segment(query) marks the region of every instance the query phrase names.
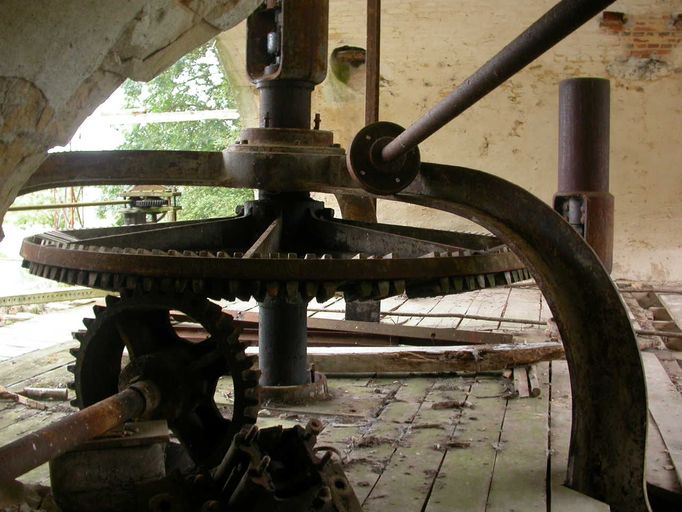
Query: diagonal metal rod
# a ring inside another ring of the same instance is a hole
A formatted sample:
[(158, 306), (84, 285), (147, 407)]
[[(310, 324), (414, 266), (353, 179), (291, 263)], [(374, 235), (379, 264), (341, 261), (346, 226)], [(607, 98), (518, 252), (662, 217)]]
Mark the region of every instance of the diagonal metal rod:
[(504, 82), (549, 49), (569, 35), (615, 0), (562, 0), (552, 8), (466, 80), (454, 91), (382, 149), (382, 159), (387, 162), (394, 160), (415, 147)]
[(156, 386), (148, 381), (139, 381), (134, 388), (128, 388), (89, 407), (61, 419), (37, 431), (20, 438), (0, 448), (0, 488), (26, 472), (105, 432), (122, 424), (127, 420), (141, 416), (153, 401), (148, 398), (158, 394)]

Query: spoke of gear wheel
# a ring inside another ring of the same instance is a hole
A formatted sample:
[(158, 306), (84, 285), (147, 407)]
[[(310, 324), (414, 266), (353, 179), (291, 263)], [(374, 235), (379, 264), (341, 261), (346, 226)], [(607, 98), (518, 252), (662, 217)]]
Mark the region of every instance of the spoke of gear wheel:
[[(254, 369), (254, 358), (246, 355), (230, 316), (222, 312), (219, 306), (203, 298), (190, 294), (124, 293), (121, 299), (110, 295), (106, 299), (106, 307), (94, 306), (95, 318), (83, 320), (87, 329), (73, 334), (81, 345), (71, 351), (76, 358), (75, 364), (69, 366), (75, 377), (73, 385), (77, 398), (71, 403), (81, 409), (118, 392), (120, 386), (140, 369), (155, 371), (156, 359), (163, 359), (163, 372), (156, 372), (162, 378), (171, 378), (181, 381), (177, 395), (173, 395), (172, 404), (162, 407), (158, 416), (167, 420), (170, 427), (197, 464), (211, 464), (229, 445), (233, 436), (245, 425), (255, 423), (258, 410), (258, 371)], [(202, 325), (209, 337), (199, 342), (185, 340), (177, 335), (170, 321), (170, 311), (180, 311)], [(218, 379), (224, 375), (231, 375), (234, 387), (234, 404), (231, 418), (224, 418), (213, 400)], [(122, 369), (122, 359), (124, 347), (131, 362)]]

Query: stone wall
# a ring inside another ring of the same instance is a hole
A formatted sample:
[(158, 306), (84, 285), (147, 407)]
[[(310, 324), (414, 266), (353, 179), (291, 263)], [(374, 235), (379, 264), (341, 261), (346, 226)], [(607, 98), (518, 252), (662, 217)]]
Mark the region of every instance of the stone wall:
[(0, 221), (22, 185), (45, 158), (47, 149), (67, 143), (83, 120), (127, 78), (145, 81), (151, 79), (186, 53), (242, 20), (259, 4), (260, 0), (61, 0), (57, 2), (46, 0), (3, 0), (0, 19)]
[[(682, 212), (679, 206), (682, 189), (680, 112), (682, 92), (681, 0), (619, 0), (609, 10), (625, 15), (598, 16), (420, 146), (424, 160), (473, 167), (499, 175), (526, 188), (549, 203), (557, 185), (558, 83), (564, 79), (583, 75), (611, 78), (612, 113), (611, 190), (616, 199), (615, 254), (614, 276), (654, 280), (682, 280)], [(384, 0), (383, 5), (381, 119), (409, 125), (555, 3), (551, 0), (531, 0), (511, 3), (492, 0)], [(364, 65), (329, 77), (315, 92), (313, 109), (322, 114), (322, 128), (334, 130), (338, 141), (346, 145), (363, 123)], [(256, 101), (244, 71), (244, 24), (219, 36), (219, 46), (226, 69), (239, 90), (241, 110), (247, 124), (256, 122)], [(331, 0), (329, 51), (344, 45), (365, 47), (365, 0)], [(453, 229), (469, 224), (446, 214), (380, 200), (378, 213), (380, 221)]]

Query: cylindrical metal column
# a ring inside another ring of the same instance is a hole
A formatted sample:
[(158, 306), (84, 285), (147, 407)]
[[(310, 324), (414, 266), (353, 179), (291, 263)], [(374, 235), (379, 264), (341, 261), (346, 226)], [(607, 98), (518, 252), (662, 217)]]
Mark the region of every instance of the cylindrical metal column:
[(260, 102), (259, 110), (261, 118), (261, 128), (288, 128), (309, 129), (311, 120), (311, 96), (313, 89), (313, 83), (304, 81), (282, 80), (270, 80), (257, 82), (257, 88), (259, 92)]
[(287, 303), (284, 299), (259, 303), (259, 365), (261, 372), (261, 386), (290, 386), (310, 383), (310, 374), (307, 358), (307, 303)]
[(559, 170), (558, 193), (581, 191), (609, 192), (609, 140), (610, 118), (610, 85), (608, 80), (596, 78), (575, 78), (562, 81), (560, 85), (559, 118)]
[(613, 250), (614, 198), (609, 192), (610, 104), (610, 85), (608, 80), (596, 78), (573, 78), (560, 83), (558, 191), (554, 199), (554, 207), (586, 240), (595, 251), (608, 271), (612, 269)]

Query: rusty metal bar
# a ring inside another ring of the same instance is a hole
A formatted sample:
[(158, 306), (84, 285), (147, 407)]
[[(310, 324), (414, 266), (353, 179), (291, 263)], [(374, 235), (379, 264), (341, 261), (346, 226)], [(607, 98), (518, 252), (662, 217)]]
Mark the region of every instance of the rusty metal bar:
[(382, 149), (382, 157), (384, 161), (392, 161), (409, 151), (452, 120), (578, 28), (616, 0), (562, 0), (552, 8), (460, 85), (457, 89)]
[(595, 251), (607, 270), (611, 271), (613, 258), (614, 198), (609, 192), (609, 175), (610, 85), (608, 80), (597, 78), (575, 78), (562, 81), (560, 85), (558, 193), (554, 196), (554, 207), (585, 239)]
[(366, 63), (366, 83), (365, 106), (365, 124), (368, 125), (379, 121), (379, 96), (380, 74), (380, 56), (381, 12), (381, 0), (367, 0), (367, 20)]
[(573, 78), (561, 82), (559, 93), (559, 167), (558, 190), (561, 194), (579, 191), (609, 192), (609, 140), (610, 118), (610, 88), (608, 80), (597, 78)]
[(147, 381), (140, 381), (132, 387), (71, 415), (65, 417), (39, 430), (14, 441), (0, 449), (0, 486), (95, 437), (104, 433), (122, 424), (129, 419), (141, 416), (154, 401), (152, 397), (157, 396), (156, 385)]
[(8, 211), (13, 212), (50, 209), (71, 208), (75, 208), (96, 206), (119, 205), (129, 204), (131, 200), (113, 200), (109, 201), (79, 202), (30, 205), (19, 205), (8, 208)]

